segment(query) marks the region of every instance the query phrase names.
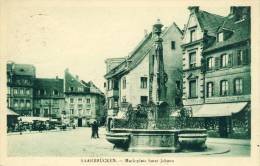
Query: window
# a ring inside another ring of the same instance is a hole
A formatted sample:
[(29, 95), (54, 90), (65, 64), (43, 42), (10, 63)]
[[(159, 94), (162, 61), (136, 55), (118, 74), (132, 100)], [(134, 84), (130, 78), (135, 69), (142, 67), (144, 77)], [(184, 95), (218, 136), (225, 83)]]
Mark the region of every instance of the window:
[(74, 87), (70, 87), (69, 89), (72, 93), (74, 91)]
[(41, 89), (40, 92), (39, 90), (40, 95), (45, 95), (46, 94), (46, 90)]
[(82, 98), (78, 98), (78, 103), (82, 103)]
[(195, 29), (194, 29), (190, 31), (190, 42), (192, 42), (196, 40), (196, 33)]
[(31, 101), (30, 100), (26, 100), (26, 107), (30, 107), (31, 105)]
[(86, 115), (90, 116), (91, 114), (91, 110), (89, 109), (86, 110)]
[(140, 100), (141, 98), (141, 104), (143, 105), (147, 105), (148, 101), (148, 97), (146, 96), (141, 96)]
[(74, 99), (72, 98), (70, 98), (70, 103), (74, 103)]
[(70, 112), (73, 116), (74, 112), (74, 109), (70, 109)]
[(141, 87), (142, 89), (146, 89), (147, 87), (147, 77), (141, 77)]
[(14, 101), (14, 107), (18, 107), (18, 100), (16, 98)]
[(212, 97), (213, 95), (213, 83), (212, 82), (208, 82), (207, 85), (207, 97)]
[(221, 54), (221, 67), (227, 67), (228, 66), (229, 58), (228, 60), (228, 55), (227, 54), (223, 54), (222, 56)]
[(29, 95), (30, 94), (30, 90), (28, 89), (26, 89), (26, 94)]
[(235, 94), (242, 94), (243, 90), (243, 82), (241, 78), (237, 78), (236, 80), (235, 78), (234, 85), (234, 90)]
[(83, 92), (84, 91), (83, 87), (78, 87), (78, 92)]
[(89, 105), (90, 103), (90, 98), (87, 98), (86, 101)]
[(112, 80), (108, 80), (108, 90), (111, 90), (112, 88)]
[(14, 94), (17, 94), (18, 92), (19, 91), (15, 88), (13, 91)]
[(24, 94), (24, 89), (20, 89), (20, 94)]
[(197, 85), (196, 80), (191, 80), (189, 83), (189, 94), (190, 98), (196, 98), (197, 96)]
[(192, 52), (190, 53), (189, 54), (189, 64), (190, 68), (194, 68), (196, 65), (196, 52)]
[(24, 101), (25, 100), (20, 100), (20, 106), (23, 107), (25, 106)]
[(78, 104), (78, 108), (81, 109), (83, 108), (83, 105), (82, 104)]
[(218, 37), (216, 38), (218, 38), (218, 42), (220, 42), (224, 41), (224, 33), (222, 32), (220, 33), (218, 33)]
[(126, 78), (124, 77), (122, 81), (122, 88), (125, 89), (126, 87)]
[(113, 89), (115, 90), (118, 90), (119, 84), (118, 80), (113, 80), (113, 87), (114, 85)]
[(113, 100), (112, 98), (108, 98), (108, 108), (112, 108), (112, 104)]
[(174, 50), (175, 48), (175, 41), (171, 41), (171, 49)]
[(54, 90), (53, 93), (53, 95), (59, 95), (59, 94), (58, 90)]
[(11, 90), (10, 87), (7, 87), (7, 93), (8, 95), (11, 94)]
[(104, 82), (104, 88), (106, 88), (106, 82)]
[(126, 102), (126, 96), (123, 96), (122, 98), (122, 102)]
[(207, 59), (207, 68), (208, 70), (212, 70), (214, 67), (214, 59), (215, 58), (211, 57)]
[(225, 96), (228, 95), (228, 89), (229, 89), (228, 85), (228, 81), (224, 80), (223, 79), (220, 83), (220, 91), (221, 89), (220, 94), (221, 96)]
[(114, 101), (114, 108), (118, 108), (118, 98), (115, 98)]
[(237, 59), (237, 63), (238, 65), (242, 65), (243, 63), (243, 51), (241, 50), (238, 51)]

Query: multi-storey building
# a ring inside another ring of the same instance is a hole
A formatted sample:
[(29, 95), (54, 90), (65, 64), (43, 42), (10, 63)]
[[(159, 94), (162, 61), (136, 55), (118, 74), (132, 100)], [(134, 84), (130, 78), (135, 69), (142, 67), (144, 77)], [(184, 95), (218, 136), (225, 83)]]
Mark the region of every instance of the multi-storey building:
[[(111, 59), (106, 61), (107, 67), (108, 69), (105, 77), (107, 80), (106, 87), (106, 91), (108, 111), (108, 116), (114, 116), (117, 112), (122, 103), (131, 103), (134, 108), (139, 104), (148, 104), (150, 95), (149, 86), (150, 74), (152, 65), (152, 57), (155, 53), (153, 46), (154, 42), (154, 33), (149, 34), (145, 35), (144, 39), (140, 42), (134, 50), (124, 59), (119, 60), (123, 61), (116, 66), (111, 69), (107, 65), (111, 65)], [(181, 99), (180, 91), (182, 79), (181, 71), (182, 67), (182, 51), (180, 46), (182, 41), (182, 32), (174, 22), (170, 27), (165, 27), (162, 34), (163, 42), (164, 68), (168, 76), (168, 80), (166, 84), (167, 88), (167, 101), (171, 106), (175, 106), (179, 104)]]
[(86, 83), (86, 82), (79, 80), (79, 79), (78, 75), (74, 77), (66, 68), (65, 73), (64, 79), (65, 97), (65, 107), (66, 113), (67, 111), (69, 115), (71, 120), (79, 127), (88, 125), (87, 124), (87, 123), (93, 120), (97, 120), (102, 121), (105, 117), (104, 118), (105, 114), (103, 107), (104, 101), (104, 94), (91, 82)]
[(190, 16), (187, 25), (185, 29), (182, 48), (183, 48), (183, 104), (192, 108), (194, 117), (204, 118), (205, 122), (205, 127), (209, 128), (211, 124), (215, 124), (219, 130), (219, 135), (224, 138), (232, 134), (233, 130), (238, 130), (242, 128), (250, 133), (249, 125), (250, 121), (250, 99), (251, 89), (250, 66), (250, 7), (231, 7), (229, 15), (225, 17), (203, 11), (196, 7), (190, 7)]
[(8, 90), (7, 99), (7, 104), (10, 109), (21, 115), (27, 116), (31, 116), (33, 113), (33, 85), (35, 77), (35, 68), (33, 65), (23, 64), (16, 64), (10, 61), (7, 65), (7, 86)]
[(64, 96), (63, 89), (64, 84), (63, 79), (55, 78), (54, 79), (48, 78), (36, 78), (34, 84), (34, 107), (33, 116), (48, 117), (49, 117), (60, 120), (66, 116), (65, 108), (64, 103), (65, 105), (65, 100)]

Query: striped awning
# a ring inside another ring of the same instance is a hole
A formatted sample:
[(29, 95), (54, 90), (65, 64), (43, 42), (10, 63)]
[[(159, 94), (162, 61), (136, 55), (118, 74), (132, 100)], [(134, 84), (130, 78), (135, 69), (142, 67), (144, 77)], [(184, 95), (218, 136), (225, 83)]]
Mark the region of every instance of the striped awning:
[(233, 114), (237, 113), (241, 111), (247, 106), (248, 102), (239, 102), (237, 103), (230, 103), (212, 104), (208, 104), (200, 105), (202, 106), (198, 109), (191, 106), (192, 108), (193, 117), (217, 117), (230, 116)]

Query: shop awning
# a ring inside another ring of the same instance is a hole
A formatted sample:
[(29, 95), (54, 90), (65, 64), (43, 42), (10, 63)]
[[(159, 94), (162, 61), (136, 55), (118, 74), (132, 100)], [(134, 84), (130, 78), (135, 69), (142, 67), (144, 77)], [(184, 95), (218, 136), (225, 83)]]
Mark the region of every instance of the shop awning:
[(237, 113), (244, 109), (248, 103), (246, 102), (240, 102), (238, 103), (230, 103), (212, 104), (208, 104), (200, 105), (202, 106), (198, 109), (196, 108), (194, 109), (192, 105), (193, 118), (194, 117), (215, 117), (230, 116), (233, 114)]
[(10, 116), (18, 116), (20, 115), (16, 113), (10, 109), (7, 109), (7, 115)]

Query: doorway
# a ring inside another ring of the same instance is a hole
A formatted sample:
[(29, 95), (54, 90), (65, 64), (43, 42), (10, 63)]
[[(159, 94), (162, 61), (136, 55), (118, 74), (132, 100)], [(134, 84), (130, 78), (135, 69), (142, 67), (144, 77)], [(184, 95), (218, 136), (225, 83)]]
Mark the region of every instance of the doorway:
[(219, 120), (219, 134), (221, 138), (227, 138), (228, 137), (227, 124), (227, 118), (225, 117), (220, 117)]
[(78, 121), (78, 127), (82, 127), (82, 118), (79, 118)]

